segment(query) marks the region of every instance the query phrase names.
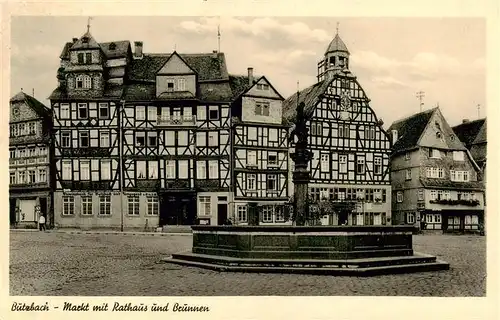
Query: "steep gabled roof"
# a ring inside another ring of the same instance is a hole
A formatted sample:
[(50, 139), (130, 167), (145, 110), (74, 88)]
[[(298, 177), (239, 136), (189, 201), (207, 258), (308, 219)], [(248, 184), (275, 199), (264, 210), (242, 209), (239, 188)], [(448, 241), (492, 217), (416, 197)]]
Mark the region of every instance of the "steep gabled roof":
[(232, 92), (233, 96), (232, 100), (235, 100), (249, 91), (252, 87), (263, 79), (267, 82), (267, 83), (276, 93), (280, 98), (284, 100), (282, 96), (265, 76), (255, 76), (252, 84), (249, 83), (249, 76), (233, 75), (229, 75), (229, 79)]
[(33, 97), (23, 92), (19, 92), (10, 99), (10, 103), (12, 104), (17, 103), (25, 103), (38, 114), (41, 118), (46, 118), (50, 117), (50, 113), (51, 111), (42, 103)]
[(452, 128), (455, 133), (462, 142), (469, 148), (472, 144), (486, 142), (486, 119), (480, 119), (473, 121), (463, 123)]
[[(118, 41), (101, 43), (99, 44), (103, 52), (108, 59), (119, 58), (126, 57), (128, 53), (130, 46), (130, 42), (125, 40), (126, 41)], [(113, 46), (114, 44), (114, 48), (113, 50)]]
[(283, 111), (283, 124), (292, 124), (295, 120), (297, 113), (297, 107), (301, 102), (305, 102), (305, 107), (304, 112), (307, 117), (312, 113), (316, 105), (320, 100), (322, 95), (325, 91), (328, 86), (333, 80), (333, 79), (321, 81), (299, 92), (294, 94), (288, 98), (283, 102), (282, 113)]
[[(88, 31), (71, 46), (70, 50), (89, 49), (100, 49), (100, 47), (98, 43)], [(84, 40), (86, 37), (87, 41), (85, 43)]]
[(388, 132), (392, 132), (392, 130), (396, 130), (398, 133), (398, 139), (393, 146), (393, 151), (396, 152), (416, 147), (418, 142), (424, 131), (429, 121), (437, 108), (434, 108), (414, 115), (401, 120), (396, 121), (389, 127)]
[(345, 52), (349, 54), (347, 47), (338, 34), (334, 37), (334, 38), (330, 43), (325, 53), (341, 51)]

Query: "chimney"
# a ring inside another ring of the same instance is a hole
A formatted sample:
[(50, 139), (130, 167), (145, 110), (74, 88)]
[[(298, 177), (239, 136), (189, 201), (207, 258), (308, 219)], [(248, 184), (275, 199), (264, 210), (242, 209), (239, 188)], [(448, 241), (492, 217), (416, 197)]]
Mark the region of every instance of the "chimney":
[(78, 41), (78, 38), (72, 38), (72, 42), (75, 43)]
[(217, 50), (213, 50), (213, 55), (212, 56), (215, 60), (218, 56), (218, 51)]
[(464, 124), (469, 122), (469, 119), (463, 119), (462, 122)]
[(391, 130), (392, 139), (392, 143), (393, 145), (397, 142), (398, 138), (398, 131), (396, 130)]
[(253, 73), (253, 69), (252, 67), (248, 67), (248, 76), (249, 86), (252, 86), (254, 81)]
[(142, 59), (143, 55), (143, 42), (141, 41), (135, 41), (134, 43), (135, 47), (134, 58), (137, 59)]

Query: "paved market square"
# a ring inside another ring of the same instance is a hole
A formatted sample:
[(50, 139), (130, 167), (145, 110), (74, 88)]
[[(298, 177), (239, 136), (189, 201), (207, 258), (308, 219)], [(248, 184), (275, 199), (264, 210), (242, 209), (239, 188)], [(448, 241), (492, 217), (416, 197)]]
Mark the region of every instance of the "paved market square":
[(380, 276), (366, 278), (284, 274), (227, 273), (161, 263), (160, 259), (170, 254), (191, 249), (192, 238), (190, 234), (161, 236), (117, 234), (75, 234), (52, 232), (28, 232), (10, 231), (10, 295), (85, 296), (300, 296), (304, 295), (315, 296), (486, 296), (486, 237), (471, 235), (417, 235), (413, 237), (415, 251), (429, 253), (450, 263), (450, 270), (446, 271)]

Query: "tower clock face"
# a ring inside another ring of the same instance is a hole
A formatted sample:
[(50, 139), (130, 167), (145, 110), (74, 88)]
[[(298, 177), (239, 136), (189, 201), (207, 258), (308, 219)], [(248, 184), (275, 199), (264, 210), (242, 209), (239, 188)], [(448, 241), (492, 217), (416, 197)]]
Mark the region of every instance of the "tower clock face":
[(341, 95), (341, 110), (344, 111), (350, 111), (351, 107), (351, 100), (347, 92), (345, 91), (343, 91)]

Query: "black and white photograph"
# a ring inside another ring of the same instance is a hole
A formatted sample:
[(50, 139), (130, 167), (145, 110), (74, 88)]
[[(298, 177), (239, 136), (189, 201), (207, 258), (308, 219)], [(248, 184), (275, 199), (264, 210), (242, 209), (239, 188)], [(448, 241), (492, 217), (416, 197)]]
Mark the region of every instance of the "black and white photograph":
[[(11, 15), (10, 20), (10, 76), (9, 107), (2, 115), (9, 122), (8, 203), (7, 284), (2, 285), (10, 297), (80, 297), (49, 308), (58, 311), (149, 311), (209, 312), (205, 303), (164, 303), (154, 297), (283, 297), (310, 296), (335, 297), (487, 297), (487, 240), (498, 226), (490, 222), (496, 208), (487, 208), (487, 173), (496, 166), (487, 164), (487, 120), (490, 110), (487, 81), (488, 19), (480, 16), (429, 17), (349, 16), (330, 12), (326, 16), (230, 15), (170, 15), (167, 11), (145, 16), (94, 14)], [(151, 297), (151, 303), (112, 304), (100, 310), (81, 302), (87, 297)], [(24, 302), (8, 310), (43, 310)]]

